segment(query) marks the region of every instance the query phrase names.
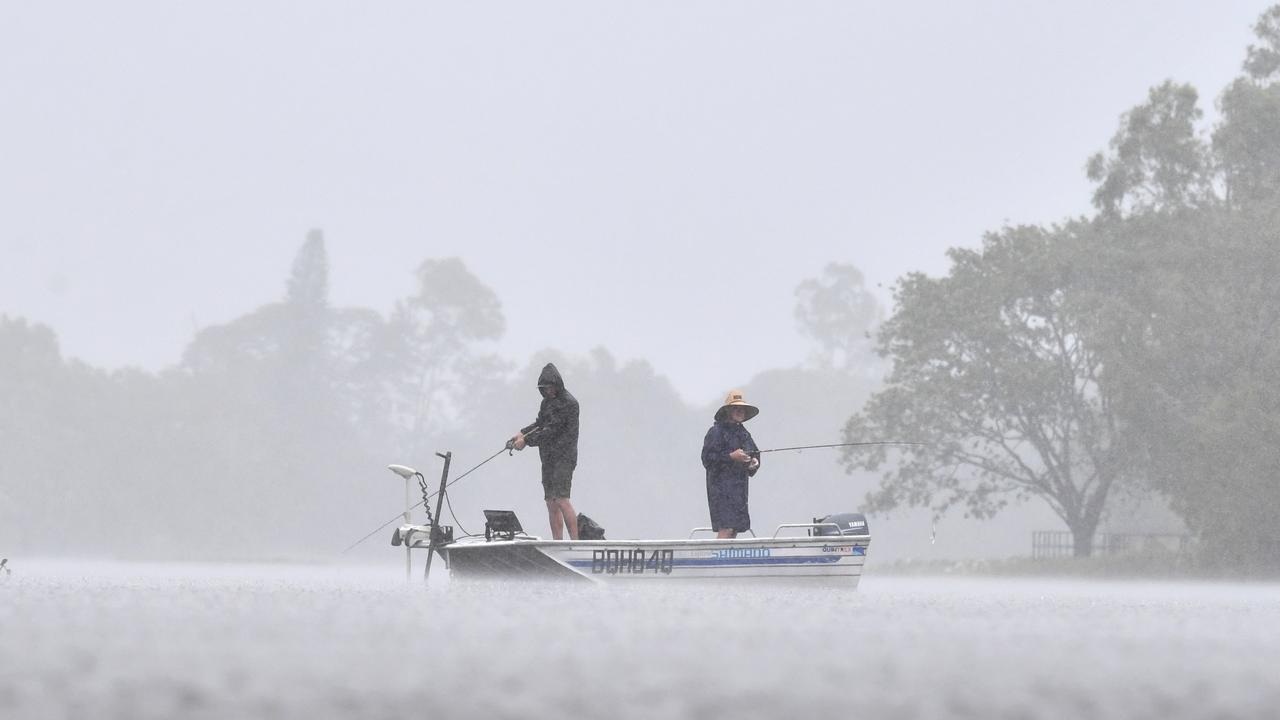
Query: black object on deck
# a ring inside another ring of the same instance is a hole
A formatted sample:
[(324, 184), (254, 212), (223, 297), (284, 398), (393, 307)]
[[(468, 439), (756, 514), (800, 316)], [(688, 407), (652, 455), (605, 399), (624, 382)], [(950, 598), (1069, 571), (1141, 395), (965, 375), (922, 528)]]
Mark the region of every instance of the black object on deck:
[(486, 519), (485, 530), (486, 542), (496, 538), (500, 540), (512, 540), (517, 533), (523, 533), (523, 529), (514, 512), (509, 510), (483, 510)]

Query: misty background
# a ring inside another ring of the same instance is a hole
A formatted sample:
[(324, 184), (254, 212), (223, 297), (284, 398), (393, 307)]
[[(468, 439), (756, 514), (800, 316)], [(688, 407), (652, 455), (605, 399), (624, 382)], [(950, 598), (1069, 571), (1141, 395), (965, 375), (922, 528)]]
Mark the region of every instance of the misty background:
[[(1272, 555), (1264, 521), (1275, 507), (1273, 398), (1276, 253), (1277, 95), (1263, 3), (897, 7), (815, 2), (780, 17), (765, 4), (450, 6), (316, 4), (194, 9), (142, 3), (105, 8), (52, 5), (0, 8), (0, 89), (8, 109), (0, 145), (0, 547), (8, 554), (254, 559), (332, 555), (401, 509), (404, 485), (383, 467), (401, 461), (437, 477), (434, 451), (453, 450), (455, 475), (490, 455), (537, 411), (536, 370), (554, 360), (584, 409), (574, 503), (618, 537), (679, 536), (707, 522), (699, 443), (725, 391), (740, 386), (763, 413), (749, 426), (762, 447), (858, 440), (937, 438), (946, 455), (865, 458), (824, 451), (769, 456), (751, 491), (756, 531), (830, 512), (875, 508), (876, 558), (1026, 555), (1031, 530), (1068, 527), (1025, 483), (994, 487), (959, 467), (954, 431), (918, 410), (966, 398), (910, 374), (935, 330), (919, 308), (982, 308), (959, 271), (998, 264), (1003, 276), (1030, 279), (1009, 293), (1067, 299), (1031, 319), (1060, 316), (1102, 371), (1081, 401), (1119, 429), (1102, 440), (1070, 424), (1065, 446), (1106, 456), (1113, 489), (1102, 494), (1095, 528), (1205, 535), (1217, 566), (1256, 570)], [(513, 507), (533, 533), (545, 526), (533, 454), (499, 458), (450, 491), (459, 522), (475, 533), (481, 507)], [(992, 344), (1011, 333), (976, 324), (964, 340)], [(359, 549), (367, 557), (390, 554), (380, 536)], [(1026, 436), (1026, 463), (1045, 457)], [(885, 477), (912, 493), (884, 493)]]

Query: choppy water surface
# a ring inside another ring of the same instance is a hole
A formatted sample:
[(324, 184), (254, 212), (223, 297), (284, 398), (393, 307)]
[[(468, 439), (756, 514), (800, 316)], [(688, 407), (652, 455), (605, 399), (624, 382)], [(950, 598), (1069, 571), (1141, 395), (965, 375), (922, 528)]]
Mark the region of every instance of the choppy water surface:
[(1095, 583), (1078, 581), (866, 578), (857, 593), (814, 592), (801, 589), (643, 588), (628, 590), (557, 587), (468, 588), (406, 584), (396, 571), (242, 566), (55, 566), (19, 569), (0, 581), (0, 718), (351, 717), (629, 718), (814, 717), (866, 718), (1273, 717), (1280, 704), (1280, 586), (1173, 583)]

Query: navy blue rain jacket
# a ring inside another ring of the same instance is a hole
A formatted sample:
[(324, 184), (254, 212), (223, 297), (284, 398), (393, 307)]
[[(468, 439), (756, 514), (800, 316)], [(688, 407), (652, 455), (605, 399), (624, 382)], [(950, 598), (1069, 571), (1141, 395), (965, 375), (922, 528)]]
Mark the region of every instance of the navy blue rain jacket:
[(701, 457), (706, 473), (707, 491), (712, 527), (717, 530), (729, 528), (742, 532), (751, 528), (748, 507), (748, 478), (755, 474), (756, 470), (748, 471), (745, 465), (733, 461), (729, 456), (732, 451), (739, 448), (758, 459), (759, 451), (749, 431), (742, 424), (729, 421), (717, 421), (708, 431), (705, 437)]

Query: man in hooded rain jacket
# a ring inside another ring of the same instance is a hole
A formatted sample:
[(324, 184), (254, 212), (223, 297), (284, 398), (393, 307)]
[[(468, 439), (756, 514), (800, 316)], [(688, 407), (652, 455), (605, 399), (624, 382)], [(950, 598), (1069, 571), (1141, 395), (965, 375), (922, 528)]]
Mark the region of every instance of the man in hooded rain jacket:
[(725, 402), (715, 415), (715, 423), (708, 431), (705, 437), (701, 456), (706, 472), (707, 493), (712, 526), (719, 538), (732, 538), (751, 527), (748, 509), (748, 478), (754, 476), (760, 465), (758, 448), (743, 423), (757, 415), (760, 410), (746, 402), (741, 391), (733, 390), (727, 396)]
[(570, 539), (578, 540), (577, 515), (570, 501), (572, 477), (577, 461), (577, 450), (579, 430), (579, 403), (565, 387), (563, 379), (555, 366), (549, 362), (542, 370), (538, 380), (538, 389), (543, 398), (535, 421), (517, 432), (511, 440), (511, 446), (520, 451), (527, 445), (538, 447), (542, 468), (542, 480), (552, 536), (556, 540), (563, 540), (562, 529), (567, 528)]

